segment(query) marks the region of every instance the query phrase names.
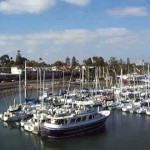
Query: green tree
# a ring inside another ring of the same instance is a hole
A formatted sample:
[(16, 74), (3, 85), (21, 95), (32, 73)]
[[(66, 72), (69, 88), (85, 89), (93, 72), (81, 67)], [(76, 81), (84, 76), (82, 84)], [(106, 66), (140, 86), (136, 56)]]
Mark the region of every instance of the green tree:
[(72, 58), (72, 64), (71, 62), (72, 66), (76, 66), (77, 65), (77, 61), (75, 57), (74, 55)]
[(93, 65), (96, 66), (104, 66), (105, 63), (103, 57), (99, 57), (95, 56), (91, 59), (93, 59)]
[(17, 51), (16, 60), (16, 65), (22, 66), (23, 64), (24, 66), (25, 60), (29, 60), (27, 58), (23, 57), (22, 58), (21, 51), (19, 50)]
[[(110, 70), (114, 70), (115, 70), (116, 74), (120, 74), (121, 66), (119, 62), (116, 58), (117, 57), (111, 57), (109, 61), (107, 62), (109, 62), (108, 65)], [(115, 71), (113, 71), (113, 72), (114, 72)]]
[(92, 66), (93, 64), (92, 59), (90, 58), (83, 60), (84, 65), (88, 66)]
[(52, 65), (59, 67), (63, 66), (63, 63), (61, 61), (57, 61)]
[(2, 55), (0, 58), (0, 62), (2, 66), (6, 66), (10, 61), (9, 55), (5, 54), (6, 55)]
[(68, 56), (65, 61), (66, 65), (70, 65), (70, 58)]
[(16, 64), (18, 65), (22, 65), (22, 61), (21, 52), (20, 50), (17, 51), (16, 60)]
[(113, 66), (111, 67), (116, 66), (118, 65), (118, 59), (117, 61), (116, 57), (111, 57), (109, 61), (110, 66)]

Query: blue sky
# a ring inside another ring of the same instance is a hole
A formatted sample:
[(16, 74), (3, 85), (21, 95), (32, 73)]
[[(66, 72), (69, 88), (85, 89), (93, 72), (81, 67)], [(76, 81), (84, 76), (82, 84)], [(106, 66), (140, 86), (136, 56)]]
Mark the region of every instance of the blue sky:
[(121, 58), (125, 60), (128, 56), (133, 63), (143, 59), (149, 62), (150, 50), (150, 0), (76, 0), (6, 0), (0, 0), (0, 55), (7, 54), (15, 58), (17, 50), (21, 50), (21, 55), (29, 59), (37, 60), (41, 57), (46, 63), (52, 63), (58, 60), (64, 61), (68, 55), (71, 59), (74, 55), (81, 63), (83, 59), (95, 56), (102, 56), (105, 60), (109, 60), (112, 57)]

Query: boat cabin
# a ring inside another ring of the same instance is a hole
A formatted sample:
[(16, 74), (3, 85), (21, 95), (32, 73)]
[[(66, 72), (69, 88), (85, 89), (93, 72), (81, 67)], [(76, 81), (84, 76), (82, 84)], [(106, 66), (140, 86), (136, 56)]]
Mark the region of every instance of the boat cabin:
[(89, 113), (81, 115), (66, 116), (62, 117), (53, 117), (51, 120), (51, 124), (58, 125), (67, 125), (79, 123), (83, 123), (83, 122), (92, 120), (100, 117), (102, 115), (96, 112), (93, 113)]

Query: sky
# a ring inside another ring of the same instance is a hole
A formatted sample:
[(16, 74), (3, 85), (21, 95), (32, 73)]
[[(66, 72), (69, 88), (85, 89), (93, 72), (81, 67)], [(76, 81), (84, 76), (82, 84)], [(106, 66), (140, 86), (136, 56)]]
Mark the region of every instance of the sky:
[(34, 60), (38, 61), (40, 57), (47, 63), (53, 63), (58, 60), (64, 61), (68, 55), (71, 59), (74, 55), (81, 64), (84, 59), (95, 56), (102, 56), (106, 61), (113, 57), (125, 60), (128, 56), (132, 62), (136, 62), (143, 60), (150, 62), (150, 0), (0, 0), (0, 56), (6, 54), (7, 54), (15, 59), (18, 50), (20, 50), (22, 56), (30, 60)]

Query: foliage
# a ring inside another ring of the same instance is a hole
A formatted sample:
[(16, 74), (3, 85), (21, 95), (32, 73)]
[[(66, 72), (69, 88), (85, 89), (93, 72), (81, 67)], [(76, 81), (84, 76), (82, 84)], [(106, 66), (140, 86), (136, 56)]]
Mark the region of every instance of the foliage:
[(74, 55), (72, 58), (72, 63), (71, 63), (74, 68), (78, 63), (78, 62), (75, 57)]
[[(90, 57), (86, 59), (83, 60), (83, 64), (85, 67), (86, 72), (88, 67), (89, 68), (89, 74), (90, 78), (95, 76), (95, 68), (100, 67), (103, 72), (104, 72), (103, 74), (104, 76), (109, 73), (109, 75), (115, 77), (120, 74), (122, 67), (123, 73), (124, 74), (134, 72), (134, 68), (135, 64), (132, 64), (131, 65), (129, 57), (125, 62), (123, 59), (118, 59), (115, 57), (109, 57), (111, 58), (107, 61), (106, 62), (102, 56), (93, 56), (92, 58)], [(16, 66), (16, 65), (22, 68), (24, 67), (25, 60), (26, 62), (27, 60), (28, 67), (38, 67), (51, 66), (51, 64), (46, 64), (42, 58), (38, 58), (40, 59), (37, 61), (33, 60), (29, 60), (21, 55), (21, 51), (19, 50), (18, 50), (16, 55), (16, 59), (15, 60), (10, 56), (7, 54), (0, 56), (0, 66), (3, 67), (9, 67)], [(74, 68), (79, 68), (80, 66), (79, 62), (78, 61), (74, 55), (71, 60), (67, 55), (67, 58), (65, 59), (65, 63), (64, 62), (59, 60), (53, 63), (54, 66), (58, 67), (58, 69), (62, 68), (65, 65), (67, 65), (66, 70), (67, 71), (71, 72)], [(136, 66), (136, 72), (140, 74), (144, 74), (147, 69), (147, 66), (140, 65), (142, 66)], [(78, 69), (75, 71), (77, 71), (76, 74), (80, 73)], [(70, 63), (72, 67), (70, 69)], [(77, 66), (79, 67), (76, 67)]]
[(17, 51), (16, 60), (16, 65), (20, 66), (24, 65), (24, 64), (27, 59), (27, 58), (21, 56), (21, 51), (19, 50)]
[(66, 65), (70, 65), (70, 59), (67, 55), (67, 57), (65, 61)]
[(93, 65), (96, 66), (104, 66), (105, 65), (103, 57), (99, 57), (95, 56), (93, 58)]
[(95, 57), (86, 59), (83, 61), (84, 65), (89, 66), (98, 66), (96, 67), (100, 66), (99, 67), (105, 66), (105, 63), (103, 57), (93, 56)]
[(9, 64), (10, 60), (10, 59), (8, 55), (6, 53), (4, 56), (3, 54), (0, 58), (0, 62), (2, 66), (5, 65), (7, 65), (8, 62)]
[(88, 66), (92, 66), (93, 64), (92, 60), (93, 59), (89, 58), (87, 59), (86, 59), (83, 61), (84, 65)]
[(61, 61), (57, 61), (52, 65), (59, 67), (63, 66), (63, 63)]

